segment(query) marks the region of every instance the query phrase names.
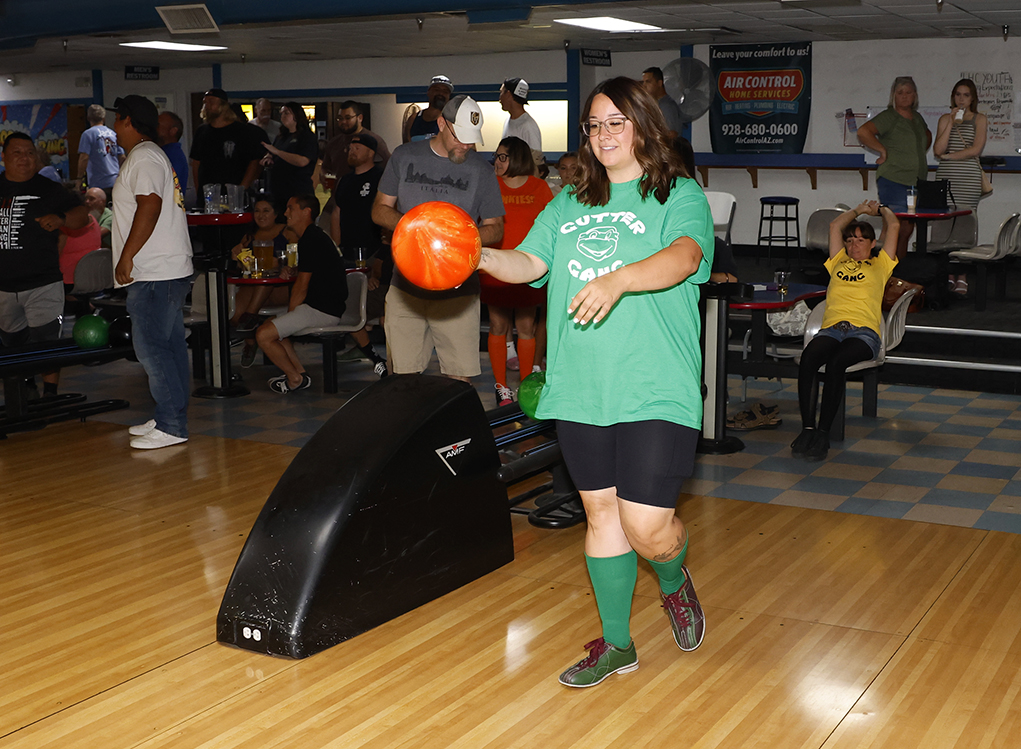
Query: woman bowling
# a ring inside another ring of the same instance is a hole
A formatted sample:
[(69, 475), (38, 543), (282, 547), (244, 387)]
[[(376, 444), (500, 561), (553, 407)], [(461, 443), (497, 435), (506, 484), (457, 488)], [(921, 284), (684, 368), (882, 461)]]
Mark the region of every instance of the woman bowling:
[(662, 600), (676, 644), (684, 651), (697, 649), (704, 635), (704, 615), (684, 562), (689, 535), (674, 511), (682, 483), (691, 473), (702, 417), (699, 288), (709, 277), (714, 244), (713, 223), (706, 198), (672, 149), (658, 104), (635, 80), (616, 78), (599, 83), (583, 107), (578, 177), (550, 203), (516, 250), (482, 250), (481, 269), (508, 283), (548, 283), (548, 356), (546, 382), (537, 411), (538, 418), (555, 419), (566, 464), (584, 502), (588, 523), (584, 552), (602, 626), (602, 635), (586, 645), (589, 655), (563, 672), (559, 682), (570, 687), (593, 687), (612, 674), (634, 671), (640, 662), (628, 627), (639, 554), (658, 574)]
[[(881, 347), (882, 302), (885, 288), (897, 263), (898, 220), (891, 210), (875, 201), (866, 201), (834, 218), (829, 228), (829, 258), (824, 265), (830, 274), (826, 298), (826, 307), (820, 331), (804, 349), (799, 367), (798, 390), (803, 429), (791, 445), (793, 455), (812, 461), (821, 461), (827, 457), (829, 446), (828, 434), (843, 399), (847, 367), (874, 358)], [(815, 380), (823, 364), (826, 368), (823, 395), (818, 424), (814, 421), (815, 404), (813, 400)], [(861, 215), (883, 215), (882, 252), (878, 249), (873, 227), (856, 219)]]

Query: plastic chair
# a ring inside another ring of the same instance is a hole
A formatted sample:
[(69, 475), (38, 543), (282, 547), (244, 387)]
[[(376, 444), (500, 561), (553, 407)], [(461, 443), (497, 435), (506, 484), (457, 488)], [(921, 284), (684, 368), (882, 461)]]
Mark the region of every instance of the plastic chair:
[(368, 276), (361, 272), (347, 273), (348, 295), (346, 307), (339, 324), (335, 326), (313, 328), (303, 330), (291, 340), (320, 343), (322, 347), (324, 393), (338, 393), (337, 355), (348, 333), (355, 332), (365, 327), (367, 320), (366, 306), (367, 302)]
[(715, 234), (723, 240), (728, 246), (732, 244), (731, 233), (736, 211), (736, 198), (733, 194), (714, 191), (706, 191), (705, 195), (709, 203), (713, 219)]
[(927, 251), (931, 253), (937, 253), (974, 248), (978, 243), (978, 225), (976, 213), (955, 217), (948, 220), (936, 221), (931, 223), (930, 235), (927, 244)]
[(69, 295), (77, 297), (85, 297), (111, 289), (114, 285), (114, 276), (112, 260), (112, 253), (110, 249), (99, 248), (88, 253), (80, 258), (74, 270), (74, 283)]
[(839, 208), (817, 208), (810, 216), (806, 226), (805, 241), (806, 248), (823, 252), (827, 257), (829, 250), (829, 225), (844, 211)]
[[(989, 268), (995, 265), (1004, 267), (1006, 258), (1016, 252), (1021, 230), (1021, 215), (1013, 213), (1000, 226), (994, 243), (950, 252), (951, 264), (973, 265), (976, 269), (974, 307), (977, 312), (986, 310)], [(1005, 297), (1005, 273), (1000, 273), (998, 294)]]

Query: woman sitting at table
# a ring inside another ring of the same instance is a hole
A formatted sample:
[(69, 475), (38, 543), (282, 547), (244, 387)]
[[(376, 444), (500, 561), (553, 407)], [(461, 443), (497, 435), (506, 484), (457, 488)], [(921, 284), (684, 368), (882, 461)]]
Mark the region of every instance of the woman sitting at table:
[[(830, 274), (821, 331), (809, 342), (802, 354), (798, 382), (799, 404), (804, 428), (791, 445), (792, 454), (813, 461), (825, 460), (829, 448), (829, 432), (843, 399), (846, 370), (854, 364), (874, 358), (879, 352), (881, 344), (882, 302), (886, 285), (897, 262), (896, 249), (900, 223), (891, 210), (875, 201), (866, 201), (842, 214), (830, 223), (829, 258), (824, 265)], [(822, 401), (817, 425), (814, 421), (813, 386), (824, 364), (826, 368)], [(859, 215), (883, 216), (883, 228), (880, 238), (882, 250), (878, 249), (873, 226), (857, 219)]]
[[(262, 194), (256, 201), (253, 210), (254, 222), (239, 244), (231, 250), (232, 258), (236, 261), (241, 250), (250, 249), (260, 262), (269, 264), (268, 272), (274, 276), (278, 270), (283, 276), (289, 269), (285, 266), (279, 269), (275, 258), (285, 254), (288, 243), (297, 242), (297, 237), (283, 224), (277, 223), (278, 215), (274, 207), (273, 198)], [(260, 323), (259, 310), (265, 306), (286, 306), (288, 302), (290, 285), (242, 285), (237, 288), (234, 304), (235, 310), (229, 324), (239, 333), (253, 332)], [(242, 366), (249, 367), (254, 363), (257, 347), (254, 337), (246, 338), (242, 356)]]

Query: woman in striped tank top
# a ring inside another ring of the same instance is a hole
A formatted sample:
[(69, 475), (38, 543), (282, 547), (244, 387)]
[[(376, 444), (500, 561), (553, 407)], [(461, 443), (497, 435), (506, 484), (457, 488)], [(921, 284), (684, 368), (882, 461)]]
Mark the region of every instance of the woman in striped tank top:
[[(987, 117), (977, 111), (978, 96), (974, 82), (970, 79), (962, 79), (956, 83), (952, 91), (951, 112), (940, 117), (933, 147), (934, 154), (940, 162), (936, 172), (936, 178), (949, 180), (954, 203), (957, 207), (976, 210), (982, 194), (982, 172), (979, 158), (985, 145), (987, 134)], [(950, 278), (953, 292), (967, 294), (967, 283), (964, 276)]]

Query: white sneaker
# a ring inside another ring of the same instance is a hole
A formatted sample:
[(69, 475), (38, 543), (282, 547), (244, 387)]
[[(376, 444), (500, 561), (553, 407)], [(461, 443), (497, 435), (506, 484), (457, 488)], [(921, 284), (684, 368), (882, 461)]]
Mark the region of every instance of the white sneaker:
[(183, 443), (187, 441), (187, 437), (180, 437), (169, 434), (154, 428), (143, 436), (137, 437), (130, 441), (130, 446), (137, 449), (156, 449)]
[(128, 429), (129, 434), (133, 436), (145, 436), (155, 429), (156, 425), (155, 419), (151, 419), (143, 424), (132, 426)]
[(532, 368), (532, 374), (542, 372), (541, 368), (538, 364), (534, 364)]

